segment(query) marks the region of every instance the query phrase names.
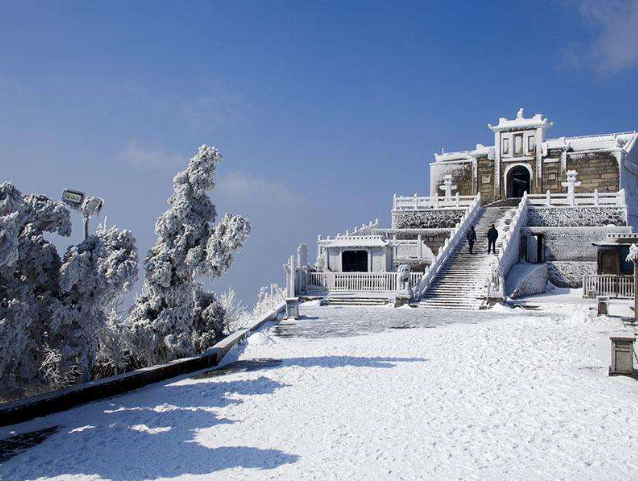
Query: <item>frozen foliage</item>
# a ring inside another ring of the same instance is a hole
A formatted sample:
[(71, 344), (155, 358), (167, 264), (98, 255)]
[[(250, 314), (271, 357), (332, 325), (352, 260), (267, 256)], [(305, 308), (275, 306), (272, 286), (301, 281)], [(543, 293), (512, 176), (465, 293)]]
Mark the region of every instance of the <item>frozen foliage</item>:
[(63, 307), (54, 311), (51, 322), (54, 334), (50, 342), (50, 346), (61, 351), (64, 363), (59, 367), (64, 374), (76, 370), (81, 380), (89, 380), (98, 352), (100, 334), (107, 326), (110, 313), (122, 292), (129, 289), (137, 279), (138, 265), (134, 236), (127, 230), (122, 231), (112, 228), (107, 231), (101, 230), (78, 245), (70, 248), (64, 257), (60, 272), (60, 287), (65, 301)]
[(272, 284), (269, 286), (263, 286), (260, 290), (257, 301), (251, 313), (251, 318), (257, 318), (273, 311), (278, 308), (281, 304), (285, 302), (286, 296), (285, 288), (282, 288), (276, 284)]
[(219, 298), (219, 302), (224, 311), (224, 322), (227, 332), (230, 334), (245, 326), (249, 318), (246, 308), (236, 296), (235, 291), (230, 287), (226, 292), (222, 293)]
[(215, 187), (214, 180), (215, 169), (222, 157), (215, 148), (203, 145), (189, 163), (187, 169), (177, 174), (174, 179), (174, 193), (168, 201), (170, 207), (157, 221), (155, 231), (157, 235), (156, 243), (150, 250), (145, 261), (146, 277), (142, 294), (137, 300), (130, 319), (130, 336), (135, 357), (144, 364), (154, 364), (201, 352), (211, 345), (224, 331), (224, 309), (211, 293), (205, 292), (199, 278), (204, 277), (214, 280), (218, 278), (231, 266), (233, 253), (241, 248), (250, 233), (250, 225), (244, 217), (225, 215), (217, 225), (213, 225), (217, 216), (216, 209), (206, 193)]
[(0, 184), (0, 389), (3, 393), (28, 392), (64, 385), (77, 380), (89, 378), (97, 350), (96, 334), (106, 322), (106, 314), (120, 294), (135, 281), (137, 273), (137, 255), (134, 239), (130, 232), (113, 229), (99, 232), (79, 245), (71, 247), (61, 260), (54, 245), (44, 238), (45, 232), (68, 236), (71, 231), (70, 213), (62, 204), (41, 195), (23, 195), (10, 183)]

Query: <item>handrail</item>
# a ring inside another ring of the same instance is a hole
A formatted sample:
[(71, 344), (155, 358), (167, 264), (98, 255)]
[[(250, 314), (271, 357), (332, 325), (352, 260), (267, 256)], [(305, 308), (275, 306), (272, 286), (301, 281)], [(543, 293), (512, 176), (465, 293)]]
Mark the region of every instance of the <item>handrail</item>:
[(518, 260), (518, 256), (520, 249), (520, 232), (527, 222), (527, 216), (529, 201), (527, 192), (525, 192), (512, 219), (510, 226), (503, 240), (497, 257), (498, 261), (494, 266), (491, 274), (491, 278), (487, 279), (488, 292), (487, 297), (493, 296), (493, 291), (496, 290), (501, 298), (505, 298), (505, 279), (511, 268)]
[(462, 196), (457, 193), (448, 199), (441, 197), (437, 194), (433, 196), (422, 196), (420, 197), (415, 194), (414, 196), (393, 196), (393, 211), (412, 210), (424, 210), (450, 208), (460, 208), (469, 207), (475, 199), (475, 196)]
[(586, 206), (602, 207), (615, 206), (625, 206), (625, 192), (622, 188), (619, 192), (599, 192), (596, 190), (590, 193), (575, 193), (571, 196), (566, 193), (553, 193), (549, 190), (544, 194), (532, 194), (528, 195), (529, 204), (534, 206), (557, 207)]
[[(367, 291), (388, 292), (400, 290), (400, 273), (396, 272), (331, 272), (324, 271), (320, 272), (309, 272), (306, 291)], [(420, 281), (422, 274), (418, 272), (410, 272), (410, 286), (416, 285)]]
[(595, 297), (601, 295), (619, 298), (625, 298), (630, 299), (634, 297), (635, 290), (634, 275), (620, 276), (622, 275), (583, 275), (583, 297), (587, 297), (591, 291)]
[(452, 230), (449, 238), (446, 239), (444, 245), (439, 250), (432, 263), (426, 268), (418, 287), (415, 291), (415, 297), (419, 298), (425, 293), (448, 259), (463, 237), (468, 227), (473, 221), (481, 208), (481, 195), (480, 191), (476, 196), (466, 212)]

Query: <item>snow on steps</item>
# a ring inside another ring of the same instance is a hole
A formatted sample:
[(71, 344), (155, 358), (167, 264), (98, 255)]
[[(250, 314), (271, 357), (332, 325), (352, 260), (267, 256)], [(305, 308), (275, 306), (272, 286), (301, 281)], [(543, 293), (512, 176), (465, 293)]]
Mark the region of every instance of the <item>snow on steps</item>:
[(337, 306), (374, 306), (385, 305), (393, 301), (388, 295), (369, 295), (358, 293), (354, 293), (348, 294), (341, 293), (337, 294), (331, 294), (324, 298), (321, 303), (322, 305)]
[(474, 254), (470, 255), (468, 243), (463, 239), (456, 248), (434, 281), (424, 294), (418, 306), (423, 308), (438, 309), (474, 310), (481, 309), (486, 293), (485, 281), (490, 275), (493, 267), (498, 261), (496, 254), (487, 254), (487, 232), (491, 224), (495, 224), (499, 232), (496, 248), (499, 253), (502, 241), (516, 212), (519, 199), (508, 199), (485, 207), (479, 215), (475, 228), (477, 235), (477, 239), (474, 245)]

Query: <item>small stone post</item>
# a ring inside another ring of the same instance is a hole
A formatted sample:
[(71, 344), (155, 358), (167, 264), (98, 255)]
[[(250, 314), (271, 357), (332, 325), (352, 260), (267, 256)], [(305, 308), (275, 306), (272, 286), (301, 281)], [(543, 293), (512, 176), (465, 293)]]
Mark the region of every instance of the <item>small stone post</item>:
[(295, 297), (296, 293), (296, 283), (297, 271), (295, 263), (295, 256), (291, 256), (287, 267), (286, 302), (286, 319), (299, 319), (299, 301), (298, 297)]
[(633, 333), (627, 332), (622, 332), (610, 335), (611, 347), (611, 364), (609, 370), (609, 375), (625, 375), (634, 376), (634, 371), (633, 360), (634, 356), (633, 347), (636, 337)]
[(634, 320), (638, 320), (638, 296), (636, 295), (637, 291), (638, 281), (638, 247), (636, 244), (632, 244), (629, 249), (629, 253), (626, 259), (627, 261), (631, 261), (634, 265)]
[(567, 187), (567, 197), (568, 205), (573, 206), (575, 205), (575, 188), (581, 185), (581, 181), (576, 181), (576, 179), (578, 172), (574, 170), (571, 170), (566, 172), (567, 178), (567, 182), (560, 183), (563, 187)]
[(298, 273), (297, 278), (299, 290), (301, 292), (305, 292), (307, 284), (308, 262), (308, 247), (306, 243), (301, 243), (297, 250), (297, 255)]

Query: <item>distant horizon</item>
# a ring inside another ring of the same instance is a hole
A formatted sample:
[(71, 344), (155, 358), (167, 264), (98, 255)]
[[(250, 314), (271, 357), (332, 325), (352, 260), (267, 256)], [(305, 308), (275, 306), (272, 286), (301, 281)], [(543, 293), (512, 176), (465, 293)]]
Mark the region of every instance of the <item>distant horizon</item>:
[[(0, 104), (1, 182), (11, 181), (24, 193), (42, 193), (58, 201), (63, 188), (79, 189), (104, 198), (108, 224), (131, 230), (137, 239), (141, 263), (155, 239), (154, 225), (172, 191), (172, 179), (204, 143), (217, 147), (225, 158), (219, 167), (217, 187), (209, 193), (221, 216), (225, 212), (244, 215), (253, 223), (253, 234), (231, 269), (213, 288), (218, 295), (231, 286), (246, 305), (253, 305), (260, 286), (284, 282), (283, 265), (301, 242), (308, 243), (310, 260), (314, 260), (316, 235), (333, 235), (379, 217), (382, 226), (389, 226), (392, 195), (429, 195), (429, 165), (435, 152), (472, 150), (476, 144), (493, 145), (493, 135), (486, 126), (502, 117), (513, 118), (521, 106), (529, 116), (539, 112), (556, 124), (547, 134), (551, 138), (636, 130), (638, 99), (638, 0), (482, 2), (346, 2), (342, 3), (281, 1), (267, 2), (124, 2), (119, 0), (106, 3), (72, 1), (61, 3), (27, 1), (0, 5)], [(62, 255), (66, 246), (82, 241), (81, 219), (73, 214), (73, 234), (68, 240), (54, 237)]]

